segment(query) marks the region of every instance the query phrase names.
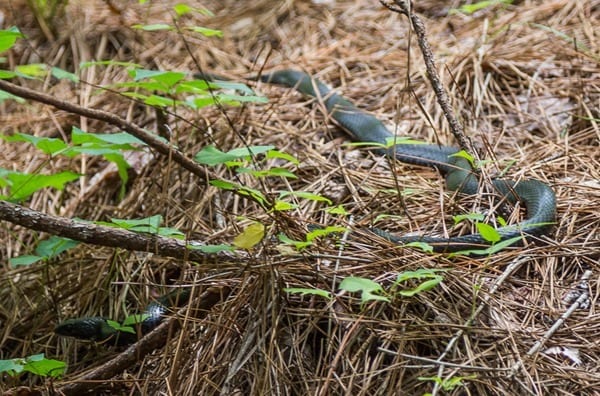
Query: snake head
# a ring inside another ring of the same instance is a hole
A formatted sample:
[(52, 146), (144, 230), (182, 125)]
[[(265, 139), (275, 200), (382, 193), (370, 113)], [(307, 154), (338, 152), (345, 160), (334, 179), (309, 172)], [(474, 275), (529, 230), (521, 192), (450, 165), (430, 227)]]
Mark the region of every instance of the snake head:
[(106, 318), (100, 317), (84, 317), (82, 318), (69, 319), (60, 323), (55, 327), (54, 332), (59, 335), (62, 336), (72, 337), (85, 340), (102, 341), (107, 339), (118, 332), (108, 324)]

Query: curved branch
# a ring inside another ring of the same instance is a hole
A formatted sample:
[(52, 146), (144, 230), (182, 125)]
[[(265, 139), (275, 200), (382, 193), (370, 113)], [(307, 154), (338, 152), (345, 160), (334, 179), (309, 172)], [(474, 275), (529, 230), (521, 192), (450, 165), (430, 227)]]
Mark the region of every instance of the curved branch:
[(28, 99), (47, 104), (59, 109), (85, 117), (105, 122), (127, 132), (141, 140), (161, 154), (171, 158), (190, 172), (204, 180), (211, 179), (218, 178), (171, 145), (165, 142), (158, 137), (146, 131), (142, 128), (114, 114), (100, 110), (87, 108), (61, 100), (49, 95), (16, 85), (4, 80), (0, 79), (0, 89), (25, 99)]

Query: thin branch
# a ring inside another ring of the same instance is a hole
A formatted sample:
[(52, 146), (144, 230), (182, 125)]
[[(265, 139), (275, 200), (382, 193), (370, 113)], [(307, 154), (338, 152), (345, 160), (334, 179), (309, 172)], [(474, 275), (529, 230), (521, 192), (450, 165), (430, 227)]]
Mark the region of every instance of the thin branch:
[(436, 67), (433, 53), (427, 40), (425, 27), (419, 16), (412, 12), (412, 8), (409, 2), (402, 0), (394, 0), (395, 5), (388, 1), (384, 0), (379, 0), (383, 5), (394, 12), (400, 13), (408, 17), (416, 34), (418, 43), (425, 63), (427, 74), (439, 104), (450, 127), (452, 133), (459, 144), (460, 148), (478, 158), (478, 154), (470, 140), (465, 134), (463, 127), (454, 114), (449, 97), (441, 81)]
[(171, 158), (183, 167), (204, 181), (217, 178), (215, 175), (208, 171), (171, 145), (165, 142), (158, 137), (146, 131), (142, 128), (114, 114), (100, 110), (87, 108), (61, 100), (49, 95), (16, 85), (5, 80), (0, 79), (0, 89), (22, 98), (37, 101), (74, 114), (93, 119), (105, 122), (127, 132), (141, 140), (161, 154)]

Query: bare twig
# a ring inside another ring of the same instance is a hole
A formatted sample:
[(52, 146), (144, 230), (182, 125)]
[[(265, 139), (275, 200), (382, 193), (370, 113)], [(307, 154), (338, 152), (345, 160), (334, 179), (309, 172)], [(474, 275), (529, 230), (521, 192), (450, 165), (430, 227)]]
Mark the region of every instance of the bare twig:
[[(506, 268), (502, 274), (494, 283), (487, 294), (484, 297), (482, 302), (470, 316), (464, 324), (462, 329), (460, 329), (448, 343), (443, 353), (435, 361), (440, 363), (437, 375), (441, 379), (446, 365), (442, 362), (447, 354), (451, 351), (458, 340), (464, 333), (465, 329), (469, 328), (477, 316), (483, 311), (491, 297), (505, 280), (525, 262), (530, 259), (527, 257), (523, 257), (514, 261), (508, 266)], [(434, 396), (439, 392), (440, 386), (440, 382), (436, 382), (431, 393)]]
[(465, 134), (463, 127), (454, 114), (448, 94), (442, 84), (436, 67), (433, 53), (427, 40), (425, 27), (419, 16), (413, 13), (409, 2), (402, 0), (394, 0), (395, 5), (385, 0), (380, 0), (383, 5), (392, 11), (406, 15), (409, 19), (416, 34), (418, 43), (422, 53), (426, 68), (428, 77), (436, 96), (438, 102), (450, 127), (452, 133), (463, 150), (478, 158), (478, 154), (470, 140)]
[[(539, 351), (544, 344), (564, 323), (572, 314), (576, 310), (581, 306), (584, 305), (589, 297), (589, 293), (586, 288), (577, 299), (573, 303), (561, 316), (543, 336), (530, 348), (526, 354), (529, 358)], [(512, 368), (511, 372), (511, 376), (515, 375), (522, 365), (522, 360), (518, 360)], [(589, 270), (584, 272), (581, 280), (586, 283), (593, 272)]]

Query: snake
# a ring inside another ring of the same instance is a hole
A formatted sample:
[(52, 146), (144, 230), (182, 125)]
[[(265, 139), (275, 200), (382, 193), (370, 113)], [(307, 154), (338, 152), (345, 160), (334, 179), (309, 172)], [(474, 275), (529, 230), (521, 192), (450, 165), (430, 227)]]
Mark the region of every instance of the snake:
[[(249, 78), (295, 89), (305, 95), (319, 99), (325, 107), (329, 117), (356, 141), (374, 143), (385, 147), (396, 136), (378, 119), (369, 113), (358, 108), (350, 101), (307, 73), (295, 70), (281, 70)], [(531, 241), (549, 233), (556, 219), (556, 197), (551, 187), (536, 178), (516, 181), (496, 178), (491, 180), (494, 191), (502, 203), (507, 202), (511, 204), (521, 203), (526, 208), (526, 216), (524, 220), (514, 225), (495, 228), (499, 238), (495, 243), (513, 240), (515, 245), (522, 245), (527, 241)], [(444, 177), (447, 189), (467, 195), (476, 195), (480, 191), (478, 174), (469, 160), (463, 156), (457, 155), (461, 150), (456, 147), (433, 144), (396, 144), (390, 148), (374, 150), (403, 163), (437, 169)], [(445, 253), (485, 251), (492, 243), (479, 233), (448, 237), (439, 237), (423, 235), (404, 236), (392, 234), (377, 228), (370, 228), (371, 231), (393, 243), (404, 245), (419, 242), (429, 245), (434, 252)]]
[[(304, 72), (293, 70), (283, 70), (248, 78), (292, 88), (307, 96), (318, 98), (324, 105), (329, 116), (356, 141), (372, 143), (387, 147), (389, 139), (395, 137), (378, 118), (364, 111), (317, 79)], [(548, 233), (556, 219), (556, 200), (554, 192), (547, 184), (535, 179), (516, 181), (496, 178), (491, 180), (492, 186), (500, 199), (511, 204), (519, 202), (526, 207), (526, 218), (518, 224), (495, 229), (501, 239), (495, 243), (514, 239), (517, 245)], [(136, 342), (139, 335), (144, 335), (159, 325), (175, 304), (185, 305), (189, 297), (189, 291), (181, 289), (162, 296), (147, 306), (142, 312), (143, 318), (135, 334), (116, 329), (110, 325), (106, 317), (84, 317), (68, 319), (57, 325), (54, 332), (60, 336), (124, 345)], [(470, 161), (458, 155), (460, 148), (433, 144), (409, 144), (395, 144), (390, 148), (374, 150), (377, 152), (404, 163), (437, 169), (444, 177), (448, 190), (475, 196), (479, 191), (479, 178)], [(400, 236), (375, 228), (369, 228), (373, 233), (393, 243), (403, 245), (419, 242), (429, 245), (435, 253), (449, 253), (483, 249), (493, 244), (480, 234), (470, 234), (445, 238), (423, 235)], [(194, 76), (207, 81), (229, 80), (220, 76), (202, 73)]]
[(118, 346), (123, 346), (135, 343), (139, 338), (148, 333), (158, 326), (172, 310), (173, 308), (185, 305), (189, 299), (191, 289), (187, 288), (179, 288), (159, 297), (154, 301), (147, 305), (145, 309), (141, 312), (141, 320), (137, 325), (132, 328), (133, 332), (115, 328), (109, 324), (109, 319), (105, 317), (96, 316), (72, 318), (63, 321), (55, 327), (54, 333), (63, 337), (72, 337), (78, 339), (91, 341)]

